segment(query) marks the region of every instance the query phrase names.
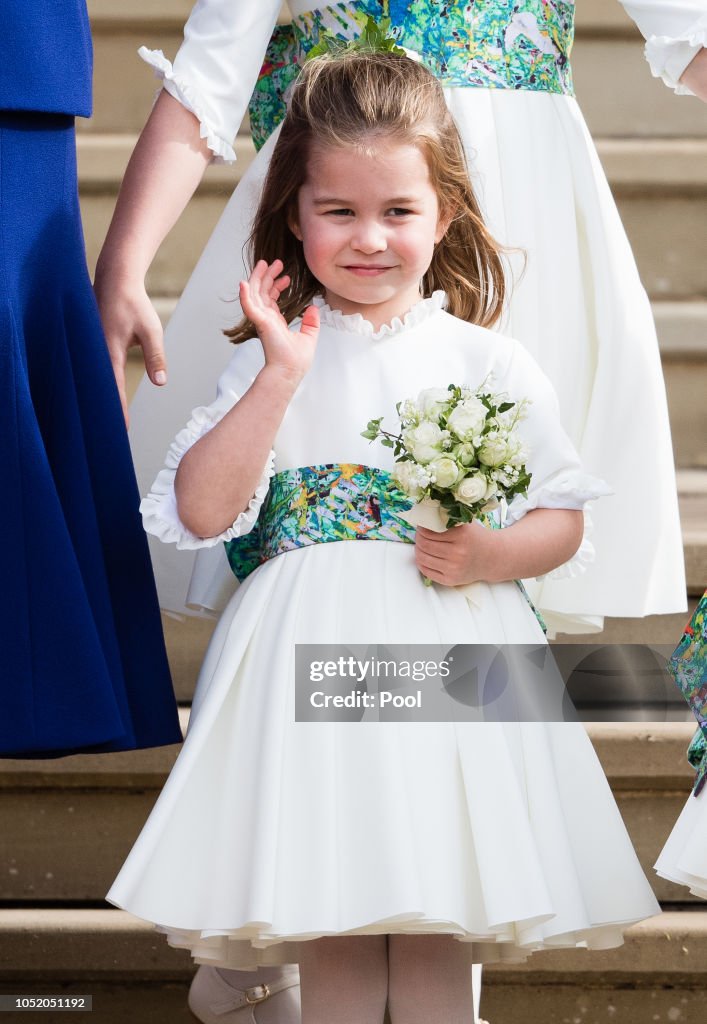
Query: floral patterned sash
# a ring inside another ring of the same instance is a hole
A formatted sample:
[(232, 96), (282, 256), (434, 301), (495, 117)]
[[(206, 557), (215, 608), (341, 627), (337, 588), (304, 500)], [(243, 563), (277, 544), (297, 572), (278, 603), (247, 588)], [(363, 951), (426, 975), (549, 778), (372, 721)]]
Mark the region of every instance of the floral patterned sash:
[(290, 25), (278, 27), (272, 37), (250, 105), (251, 132), (257, 149), (261, 146), (285, 116), (285, 94), (296, 78), (308, 51), (317, 44), (323, 29), (345, 40), (359, 36), (367, 18), (391, 18), (391, 31), (400, 45), (420, 54), (425, 64), (445, 87), (469, 87), (536, 91), (574, 95), (569, 59), (574, 36), (574, 2), (567, 0), (489, 0), (354, 0), (348, 3), (334, 3), (297, 16)]
[(224, 544), (232, 570), (239, 580), (243, 580), (259, 565), (284, 552), (305, 546), (333, 541), (374, 539), (414, 543), (415, 528), (402, 519), (396, 518), (396, 512), (409, 509), (412, 503), (403, 493), (389, 488), (390, 474), (385, 471), (358, 464), (333, 464), (305, 467), (281, 472), (274, 475), (258, 519), (252, 532)]
[[(232, 572), (242, 581), (261, 565), (282, 553), (315, 544), (339, 541), (382, 540), (412, 544), (415, 540), (415, 528), (397, 514), (410, 509), (412, 501), (393, 486), (389, 472), (359, 464), (326, 464), (282, 471), (274, 475), (256, 523), (249, 533), (224, 543)], [(540, 615), (531, 603), (521, 582), (516, 582), (545, 632), (546, 627)], [(495, 517), (489, 515), (486, 525), (497, 529), (500, 525)]]
[(697, 772), (694, 788), (695, 796), (699, 793), (707, 780), (707, 591), (697, 606), (695, 612), (669, 662), (669, 669), (695, 716), (700, 727), (692, 741), (688, 750), (688, 759)]

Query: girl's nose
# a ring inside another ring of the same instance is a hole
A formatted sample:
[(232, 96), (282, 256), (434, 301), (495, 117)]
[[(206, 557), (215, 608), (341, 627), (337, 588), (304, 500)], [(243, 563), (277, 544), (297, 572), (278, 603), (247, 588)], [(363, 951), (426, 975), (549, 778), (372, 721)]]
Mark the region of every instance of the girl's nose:
[(360, 222), (356, 225), (356, 229), (353, 234), (351, 245), (356, 250), (369, 254), (382, 251), (387, 248), (385, 233), (381, 225), (374, 221)]

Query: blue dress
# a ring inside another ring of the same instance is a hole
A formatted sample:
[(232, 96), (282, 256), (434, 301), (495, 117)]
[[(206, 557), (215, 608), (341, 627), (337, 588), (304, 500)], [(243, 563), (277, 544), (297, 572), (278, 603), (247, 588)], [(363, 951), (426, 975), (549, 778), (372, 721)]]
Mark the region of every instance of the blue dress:
[(139, 500), (121, 410), (86, 264), (77, 190), (74, 116), (91, 113), (91, 43), (84, 0), (4, 0), (0, 63), (0, 487), (3, 542), (0, 551), (0, 756), (54, 756), (71, 752), (131, 749), (177, 742), (181, 738), (146, 542), (138, 512)]

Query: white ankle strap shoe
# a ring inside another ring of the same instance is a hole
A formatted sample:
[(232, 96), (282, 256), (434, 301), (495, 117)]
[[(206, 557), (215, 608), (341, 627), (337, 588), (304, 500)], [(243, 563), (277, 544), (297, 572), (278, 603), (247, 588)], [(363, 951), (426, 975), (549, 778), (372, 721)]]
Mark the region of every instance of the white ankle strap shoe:
[[(281, 1024), (301, 1024), (301, 1014), (299, 992), (299, 973), (296, 966), (290, 965), (283, 967), (281, 976), (275, 980), (243, 989), (234, 988), (225, 978), (230, 972), (220, 972), (215, 968), (202, 964), (196, 973), (189, 991), (188, 1004), (192, 1013), (201, 1024), (259, 1024), (258, 1007), (272, 999), (272, 1012), (277, 1007), (277, 1015), (269, 1014), (269, 1019)], [(236, 979), (239, 972), (232, 972)]]

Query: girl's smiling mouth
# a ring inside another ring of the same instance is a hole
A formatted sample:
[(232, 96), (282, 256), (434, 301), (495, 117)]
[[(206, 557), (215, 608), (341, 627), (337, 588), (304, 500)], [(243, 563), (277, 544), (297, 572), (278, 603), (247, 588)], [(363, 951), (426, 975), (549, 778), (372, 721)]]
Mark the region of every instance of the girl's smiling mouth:
[(359, 276), (377, 276), (395, 268), (390, 265), (355, 265), (345, 265), (343, 269), (344, 269)]

